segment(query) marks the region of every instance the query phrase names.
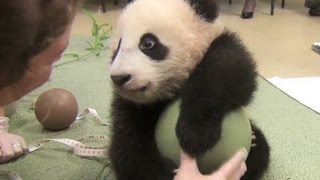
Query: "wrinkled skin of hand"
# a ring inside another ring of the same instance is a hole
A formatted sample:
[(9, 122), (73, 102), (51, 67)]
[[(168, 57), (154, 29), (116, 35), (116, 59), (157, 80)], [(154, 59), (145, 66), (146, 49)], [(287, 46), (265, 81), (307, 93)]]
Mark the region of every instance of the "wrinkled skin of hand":
[(3, 107), (0, 107), (0, 164), (6, 162), (10, 160), (18, 157), (22, 155), (26, 152), (28, 152), (28, 148), (23, 138), (17, 135), (8, 133), (6, 130), (8, 127), (6, 126), (8, 126), (6, 122), (7, 118), (3, 116), (5, 116), (5, 112)]

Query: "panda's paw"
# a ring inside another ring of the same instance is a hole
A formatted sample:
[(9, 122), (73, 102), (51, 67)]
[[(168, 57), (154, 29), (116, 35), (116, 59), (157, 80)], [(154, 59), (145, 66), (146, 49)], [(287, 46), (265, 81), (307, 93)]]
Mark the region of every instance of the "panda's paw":
[(220, 137), (220, 130), (210, 126), (202, 127), (198, 126), (186, 125), (187, 124), (182, 125), (181, 124), (177, 126), (176, 131), (177, 136), (181, 147), (184, 151), (194, 157), (204, 154), (204, 153), (215, 145)]

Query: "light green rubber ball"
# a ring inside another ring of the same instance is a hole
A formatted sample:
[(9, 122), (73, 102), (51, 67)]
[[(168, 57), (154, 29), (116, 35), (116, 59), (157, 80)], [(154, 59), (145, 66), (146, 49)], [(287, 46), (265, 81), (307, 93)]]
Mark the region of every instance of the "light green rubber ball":
[[(197, 159), (199, 169), (201, 173), (206, 174), (211, 173), (223, 164), (227, 160), (231, 158), (239, 149), (245, 148), (249, 153), (251, 145), (251, 127), (249, 119), (244, 109), (241, 108), (226, 115), (223, 121), (221, 138), (213, 148), (208, 151), (202, 156)], [(156, 141), (158, 148), (160, 152), (163, 156), (172, 160), (178, 165), (180, 164), (180, 153), (181, 149), (178, 140), (176, 136), (175, 129), (179, 114), (180, 110), (180, 99), (171, 104), (165, 109), (160, 118), (156, 127), (155, 136)]]

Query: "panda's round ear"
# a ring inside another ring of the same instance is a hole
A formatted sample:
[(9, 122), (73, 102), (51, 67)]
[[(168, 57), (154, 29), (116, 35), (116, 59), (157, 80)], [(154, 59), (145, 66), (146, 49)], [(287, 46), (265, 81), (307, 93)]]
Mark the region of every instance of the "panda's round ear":
[(215, 20), (218, 17), (219, 13), (219, 9), (217, 3), (214, 1), (216, 0), (184, 0), (188, 2), (198, 15), (206, 20), (206, 21), (211, 22)]

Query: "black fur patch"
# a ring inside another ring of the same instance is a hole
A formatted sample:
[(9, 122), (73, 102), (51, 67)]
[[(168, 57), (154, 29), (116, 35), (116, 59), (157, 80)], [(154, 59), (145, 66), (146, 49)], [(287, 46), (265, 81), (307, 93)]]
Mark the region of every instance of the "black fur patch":
[(174, 171), (172, 171), (178, 167), (173, 162), (162, 157), (155, 142), (155, 127), (160, 114), (168, 102), (158, 102), (154, 104), (142, 105), (136, 104), (117, 95), (115, 95), (113, 101), (111, 114), (113, 121), (112, 133), (113, 132), (111, 144), (109, 151), (110, 158), (114, 169), (117, 180), (172, 180), (174, 175)]
[(260, 129), (253, 124), (251, 123), (252, 130), (256, 137), (255, 143), (256, 141), (257, 146), (251, 148), (250, 152), (246, 161), (247, 168), (247, 172), (245, 174), (241, 179), (242, 180), (259, 180), (263, 174), (263, 173), (268, 167), (268, 166), (270, 159), (270, 148), (266, 140), (266, 139)]
[(119, 51), (121, 45), (122, 39), (120, 39), (118, 43), (117, 49), (114, 51), (112, 57), (112, 61), (110, 62), (113, 62), (117, 55)]
[(211, 22), (217, 18), (219, 14), (219, 10), (218, 6), (215, 1), (216, 0), (186, 0), (194, 9), (198, 15), (199, 15), (206, 20), (206, 21)]
[(166, 59), (167, 55), (169, 54), (169, 50), (168, 47), (167, 47), (159, 41), (159, 39), (154, 34), (150, 33), (147, 33), (143, 35), (140, 40), (140, 46), (146, 38), (150, 38), (154, 40), (155, 42), (155, 46), (151, 49), (142, 49), (140, 48), (143, 53), (151, 58), (151, 59), (159, 61), (162, 60)]
[(211, 44), (202, 61), (190, 76), (181, 92), (182, 99), (180, 116), (176, 130), (179, 141), (182, 147), (187, 152), (195, 156), (205, 153), (211, 147), (213, 147), (220, 137), (222, 118), (229, 112), (249, 103), (256, 88), (256, 75), (255, 64), (250, 54), (243, 45), (236, 35), (232, 33), (226, 32), (220, 36)]

